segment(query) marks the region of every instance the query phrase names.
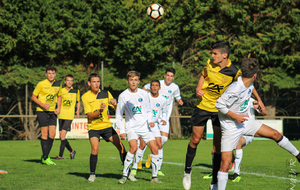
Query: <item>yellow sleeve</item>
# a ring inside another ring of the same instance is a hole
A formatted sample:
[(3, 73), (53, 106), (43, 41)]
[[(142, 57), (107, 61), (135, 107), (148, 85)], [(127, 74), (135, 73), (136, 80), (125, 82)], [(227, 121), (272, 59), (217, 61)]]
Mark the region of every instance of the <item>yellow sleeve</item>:
[(242, 73), (240, 69), (239, 69), (234, 79), (234, 81), (237, 81), (237, 78), (242, 75)]
[(108, 96), (109, 106), (113, 108), (115, 107), (110, 103), (111, 98), (112, 99), (114, 99), (110, 92), (108, 90)]
[(83, 96), (82, 99), (82, 101), (84, 109), (84, 113), (86, 114), (90, 112), (92, 113), (91, 107), (88, 100), (87, 100), (85, 96)]
[(78, 103), (80, 100), (80, 91), (78, 89), (77, 95), (77, 99), (76, 99)]
[(202, 71), (202, 74), (205, 78), (207, 75), (207, 67), (210, 62), (210, 60), (209, 58), (205, 66)]
[(42, 89), (42, 87), (41, 82), (39, 82), (33, 92), (34, 95), (37, 96), (38, 96)]

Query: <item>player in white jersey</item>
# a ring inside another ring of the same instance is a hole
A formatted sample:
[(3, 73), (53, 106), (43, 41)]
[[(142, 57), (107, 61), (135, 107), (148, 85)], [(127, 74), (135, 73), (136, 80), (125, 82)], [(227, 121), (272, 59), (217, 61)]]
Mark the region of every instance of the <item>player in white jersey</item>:
[[(160, 169), (161, 169), (162, 159), (162, 150), (161, 137), (160, 128), (162, 125), (166, 125), (167, 109), (166, 103), (166, 99), (158, 93), (160, 88), (160, 82), (157, 80), (152, 80), (150, 84), (151, 84), (151, 88), (150, 86), (151, 92), (147, 94), (149, 94), (149, 98), (150, 106), (152, 110), (153, 114), (153, 121), (155, 125), (155, 126), (151, 128), (151, 130), (156, 140), (156, 141), (158, 148), (159, 162), (160, 160), (158, 167), (158, 175), (161, 175), (162, 173)], [(144, 149), (146, 149), (146, 144), (140, 138), (140, 145), (135, 155), (134, 163), (132, 169), (131, 174), (136, 175), (138, 164), (142, 158), (144, 153)]]
[[(127, 82), (129, 87), (119, 95), (117, 108), (116, 113), (116, 123), (120, 130), (120, 137), (125, 139), (126, 133), (130, 148), (127, 154), (124, 162), (123, 175), (119, 182), (119, 183), (124, 184), (126, 183), (131, 164), (132, 164), (133, 158), (137, 150), (137, 140), (140, 136), (149, 147), (152, 153), (152, 177), (151, 182), (158, 183), (162, 183), (157, 177), (159, 160), (158, 153), (158, 148), (154, 137), (149, 127), (154, 127), (153, 117), (152, 110), (150, 106), (148, 93), (142, 89), (138, 88), (140, 73), (136, 71), (129, 71), (127, 74)], [(126, 115), (125, 122), (125, 129), (122, 122), (124, 110)]]
[[(253, 83), (257, 75), (259, 65), (258, 60), (251, 58), (243, 59), (241, 66), (242, 76), (238, 78), (238, 81), (233, 83), (229, 86), (221, 97), (217, 100), (216, 107), (219, 111), (218, 114), (221, 125), (222, 132), (221, 143), (221, 154), (222, 160), (220, 169), (218, 173), (218, 190), (225, 190), (226, 188), (228, 177), (228, 170), (232, 155), (232, 150), (236, 147), (239, 140), (242, 135), (246, 135), (260, 137), (265, 137), (276, 141), (278, 145), (289, 152), (297, 158), (300, 163), (300, 156), (299, 152), (286, 137), (281, 135), (278, 131), (271, 128), (249, 117), (248, 110), (250, 109), (249, 102), (254, 88)], [(261, 110), (259, 106), (256, 105), (257, 108)]]
[[(160, 127), (162, 143), (162, 147), (167, 142), (170, 128), (170, 124), (169, 120), (172, 112), (174, 97), (179, 104), (179, 105), (183, 105), (183, 102), (180, 95), (180, 91), (178, 85), (174, 83), (173, 82), (175, 74), (175, 69), (173, 68), (166, 68), (166, 71), (164, 76), (165, 80), (160, 80), (161, 88), (158, 93), (163, 96), (167, 99), (167, 106), (168, 112), (166, 120), (167, 124)], [(143, 88), (145, 90), (150, 91), (150, 84), (146, 84)], [(146, 161), (149, 162), (149, 161), (150, 160)], [(163, 172), (162, 175), (164, 175)]]

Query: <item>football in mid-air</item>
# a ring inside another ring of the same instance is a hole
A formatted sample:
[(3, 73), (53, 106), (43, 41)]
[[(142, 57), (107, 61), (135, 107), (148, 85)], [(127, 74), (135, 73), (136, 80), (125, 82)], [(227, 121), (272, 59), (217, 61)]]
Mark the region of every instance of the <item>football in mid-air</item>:
[(151, 4), (147, 9), (147, 15), (151, 18), (155, 20), (157, 20), (164, 14), (164, 10), (162, 6), (160, 4), (154, 3), (155, 4)]

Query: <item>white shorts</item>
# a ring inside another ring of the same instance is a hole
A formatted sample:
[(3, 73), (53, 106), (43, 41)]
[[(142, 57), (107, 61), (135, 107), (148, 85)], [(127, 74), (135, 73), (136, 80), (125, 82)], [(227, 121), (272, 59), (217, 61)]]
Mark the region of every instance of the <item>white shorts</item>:
[[(138, 139), (140, 136), (146, 144), (150, 141), (155, 139), (152, 132), (150, 130), (148, 126), (148, 125), (147, 121), (142, 128), (144, 130), (139, 130), (131, 129), (126, 132), (127, 134), (128, 142), (133, 139), (139, 140)], [(145, 129), (146, 126), (146, 131)]]
[(170, 127), (170, 123), (168, 118), (166, 122), (167, 124), (166, 125), (162, 125), (160, 122), (159, 126), (159, 130), (162, 132), (164, 132), (169, 133)]
[(226, 128), (222, 126), (222, 122), (221, 125), (222, 136), (221, 139), (221, 152), (225, 152), (234, 150), (236, 147), (240, 138), (244, 135), (250, 136), (254, 136), (255, 134), (261, 126), (263, 124), (253, 119), (248, 118), (248, 120), (238, 125), (230, 125), (233, 127), (228, 127), (228, 125), (227, 124)]
[(158, 126), (160, 125), (157, 123), (156, 122), (154, 127), (150, 127), (151, 132), (152, 132), (154, 137), (161, 137), (161, 134)]

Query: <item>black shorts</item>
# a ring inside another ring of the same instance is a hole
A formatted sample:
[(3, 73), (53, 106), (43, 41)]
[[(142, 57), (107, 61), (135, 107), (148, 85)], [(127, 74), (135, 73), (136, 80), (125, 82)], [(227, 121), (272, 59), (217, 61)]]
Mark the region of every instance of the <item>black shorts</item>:
[(59, 119), (59, 131), (65, 130), (66, 131), (70, 131), (71, 130), (71, 126), (72, 120), (69, 120)]
[(56, 126), (57, 120), (57, 116), (54, 112), (50, 111), (37, 111), (37, 117), (39, 124), (40, 127), (44, 127), (52, 125), (52, 126)]
[(108, 128), (100, 130), (90, 130), (88, 131), (89, 137), (89, 139), (93, 137), (97, 137), (99, 140), (100, 142), (100, 136), (107, 142), (109, 142), (109, 138), (116, 134), (117, 134), (115, 130), (111, 127)]
[(218, 116), (218, 112), (210, 112), (200, 109), (197, 107), (196, 107), (191, 117), (190, 121), (193, 126), (205, 126), (209, 118), (211, 118), (213, 126), (220, 127), (220, 124)]

